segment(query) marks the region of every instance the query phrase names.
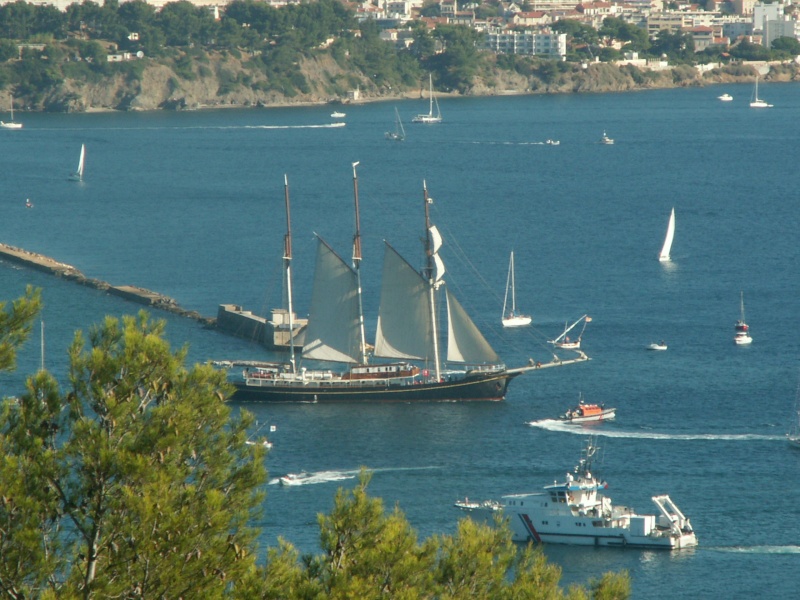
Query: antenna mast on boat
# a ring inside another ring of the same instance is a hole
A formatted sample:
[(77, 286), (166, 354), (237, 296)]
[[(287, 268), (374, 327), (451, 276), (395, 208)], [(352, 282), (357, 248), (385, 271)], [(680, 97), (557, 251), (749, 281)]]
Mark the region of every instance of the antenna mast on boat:
[(355, 208), (355, 232), (353, 240), (353, 264), (357, 279), (357, 288), (359, 320), (361, 359), (361, 364), (367, 364), (365, 332), (362, 298), (362, 290), (360, 274), (360, 263), (362, 259), (361, 249), (360, 228), (359, 200), (358, 193), (358, 182), (356, 168), (360, 163), (360, 161), (352, 162), (353, 172), (354, 200)]
[(423, 183), (425, 214), (425, 242), (426, 266), (424, 270), (424, 275), (428, 282), (433, 344), (436, 378), (437, 382), (441, 379), (441, 375), (438, 340), (438, 331), (435, 306), (436, 266), (434, 256), (435, 252), (434, 243), (429, 214), (429, 206), (434, 200), (428, 196), (427, 184), (423, 179)]
[(288, 309), (290, 361), (292, 373), (296, 373), (296, 365), (294, 343), (294, 320), (291, 275), (292, 245), (289, 192), (288, 181), (288, 177), (285, 173), (284, 177), (285, 187), (285, 207), (287, 227), (287, 232), (284, 237), (284, 255), (283, 257), (286, 275)]

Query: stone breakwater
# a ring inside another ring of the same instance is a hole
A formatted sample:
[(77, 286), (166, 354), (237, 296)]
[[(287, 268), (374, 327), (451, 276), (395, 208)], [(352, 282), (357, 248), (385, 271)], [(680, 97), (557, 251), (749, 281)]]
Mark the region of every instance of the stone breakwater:
[(184, 309), (172, 298), (140, 287), (128, 285), (114, 286), (107, 282), (86, 276), (78, 269), (73, 266), (43, 255), (0, 243), (0, 259), (38, 270), (64, 279), (118, 296), (133, 302), (196, 320), (205, 325), (213, 325), (216, 319), (209, 317), (205, 317), (196, 312)]

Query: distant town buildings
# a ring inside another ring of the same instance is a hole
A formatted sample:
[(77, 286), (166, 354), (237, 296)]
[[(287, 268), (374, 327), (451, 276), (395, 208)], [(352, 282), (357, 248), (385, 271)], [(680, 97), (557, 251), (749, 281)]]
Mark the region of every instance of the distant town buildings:
[[(529, 0), (525, 2), (502, 1), (484, 6), (478, 1), (460, 0), (438, 0), (438, 17), (422, 17), (423, 0), (343, 0), (359, 20), (375, 20), (382, 29), (381, 39), (401, 49), (413, 44), (410, 21), (422, 20), (430, 30), (442, 24), (456, 24), (471, 27), (483, 34), (483, 49), (498, 53), (565, 58), (567, 51), (566, 35), (553, 32), (553, 25), (561, 20), (568, 19), (596, 28), (601, 28), (605, 18), (614, 17), (645, 29), (652, 40), (662, 31), (688, 33), (693, 37), (695, 50), (700, 51), (713, 46), (725, 47), (743, 38), (769, 47), (776, 38), (785, 37), (800, 39), (800, 8), (790, 0), (769, 3), (752, 0), (707, 0), (705, 7), (680, 0), (599, 0), (579, 2), (575, 0)], [(192, 4), (209, 7), (218, 19), (227, 2), (216, 0), (189, 0)], [(34, 5), (50, 5), (64, 11), (75, 0), (35, 0)], [(266, 5), (281, 7), (301, 0), (263, 0)], [(158, 9), (170, 0), (147, 0)], [(498, 14), (493, 17), (478, 17), (488, 11)], [(0, 0), (1, 5), (10, 0)]]

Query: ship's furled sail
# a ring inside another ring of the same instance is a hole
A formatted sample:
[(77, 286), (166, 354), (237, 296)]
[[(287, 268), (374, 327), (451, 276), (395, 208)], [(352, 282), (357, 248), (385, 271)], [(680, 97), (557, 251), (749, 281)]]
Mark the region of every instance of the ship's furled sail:
[(358, 283), (356, 272), (337, 255), (324, 240), (318, 237), (318, 248), (306, 340), (303, 350), (303, 358), (348, 363), (359, 363), (361, 354), (359, 320)]
[(433, 355), (433, 330), (429, 319), (431, 314), (427, 284), (417, 271), (410, 265), (387, 243), (385, 251), (379, 313), (374, 354), (378, 357), (411, 360), (430, 360)]
[(432, 256), (435, 265), (434, 282), (437, 282), (441, 280), (445, 273), (445, 266), (437, 251), (442, 247), (443, 240), (435, 225), (429, 228), (431, 243), (431, 248)]
[(498, 364), (500, 359), (488, 343), (457, 300), (447, 289), (446, 294), (448, 313), (448, 336), (447, 361), (474, 364)]

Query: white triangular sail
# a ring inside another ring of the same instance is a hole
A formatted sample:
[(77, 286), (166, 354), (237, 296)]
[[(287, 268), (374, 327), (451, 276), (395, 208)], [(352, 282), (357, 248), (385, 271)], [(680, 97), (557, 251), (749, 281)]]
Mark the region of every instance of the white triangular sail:
[(85, 144), (82, 144), (80, 153), (79, 158), (78, 166), (75, 172), (70, 175), (69, 179), (73, 181), (83, 181), (84, 170), (85, 162)]
[(674, 236), (675, 228), (675, 210), (673, 206), (670, 216), (665, 240), (659, 258), (659, 260), (663, 262), (670, 261), (670, 254)]
[(357, 273), (335, 253), (322, 239), (318, 237), (319, 243), (315, 271), (309, 319), (303, 351), (304, 358), (349, 363), (356, 363), (360, 361), (361, 352), (360, 343), (360, 326)]
[(85, 162), (85, 144), (82, 144), (79, 159), (78, 167), (76, 171), (76, 175), (82, 180), (83, 178)]
[(448, 338), (447, 361), (474, 364), (496, 364), (500, 362), (499, 358), (454, 296), (447, 290), (446, 294), (448, 311)]
[(387, 243), (385, 251), (379, 313), (374, 353), (378, 357), (401, 359), (430, 360), (433, 355), (433, 329), (430, 318), (431, 312), (427, 283), (417, 271), (410, 265)]

